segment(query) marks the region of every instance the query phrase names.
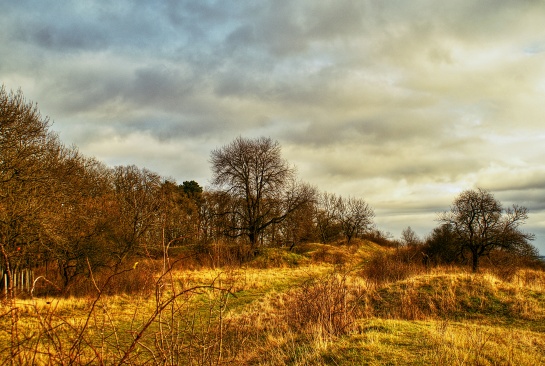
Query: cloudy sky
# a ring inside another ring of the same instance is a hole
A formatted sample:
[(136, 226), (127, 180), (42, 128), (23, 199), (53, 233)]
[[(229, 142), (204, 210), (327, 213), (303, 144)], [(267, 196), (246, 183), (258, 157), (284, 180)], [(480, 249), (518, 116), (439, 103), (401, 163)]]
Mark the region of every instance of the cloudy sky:
[(0, 82), (8, 89), (19, 89), (54, 121), (53, 128), (67, 145), (76, 144), (84, 154), (96, 157), (110, 165), (135, 164), (181, 181), (194, 180), (207, 187), (211, 175), (208, 161), (211, 150), (228, 143), (237, 137), (269, 136), (282, 144), (284, 156), (297, 167), (300, 178), (324, 191), (363, 198), (375, 208), (377, 226), (399, 238), (402, 229), (410, 225), (422, 237), (437, 225), (436, 212), (445, 211), (459, 192), (478, 186), (490, 190), (506, 205), (516, 203), (529, 207), (531, 216), (525, 229), (538, 235), (535, 243), (545, 255), (545, 4), (544, 0), (376, 1), (301, 1), (159, 1), (82, 1), (0, 0)]

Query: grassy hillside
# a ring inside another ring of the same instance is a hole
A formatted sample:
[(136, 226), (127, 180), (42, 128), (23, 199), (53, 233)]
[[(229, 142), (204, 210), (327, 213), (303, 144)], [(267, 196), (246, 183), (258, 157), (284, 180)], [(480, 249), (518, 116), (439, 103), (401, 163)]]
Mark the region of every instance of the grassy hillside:
[(130, 295), (109, 291), (103, 278), (94, 278), (96, 287), (94, 296), (74, 298), (43, 297), (22, 299), (13, 304), (3, 303), (0, 312), (0, 362), (20, 364), (124, 364), (173, 365), (177, 364), (304, 365), (348, 365), (359, 364), (382, 365), (545, 365), (545, 273), (539, 270), (519, 268), (508, 276), (499, 275), (492, 268), (473, 275), (463, 268), (449, 267), (427, 268), (416, 263), (391, 260), (394, 249), (381, 247), (368, 241), (349, 246), (304, 245), (291, 252), (280, 249), (269, 249), (243, 267), (189, 270), (181, 266), (161, 274), (162, 263), (142, 263), (106, 281), (118, 289), (131, 288)]

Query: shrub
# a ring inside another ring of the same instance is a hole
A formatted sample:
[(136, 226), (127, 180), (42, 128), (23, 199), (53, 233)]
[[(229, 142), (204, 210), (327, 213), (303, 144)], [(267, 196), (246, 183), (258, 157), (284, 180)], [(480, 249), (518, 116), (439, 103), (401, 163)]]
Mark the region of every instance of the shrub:
[(337, 336), (347, 333), (356, 319), (360, 316), (360, 299), (364, 294), (364, 288), (350, 283), (347, 274), (333, 273), (325, 277), (308, 280), (302, 284), (300, 288), (285, 300), (286, 317), (287, 322), (293, 330), (300, 331), (319, 329), (322, 334)]
[(379, 252), (373, 255), (369, 261), (365, 263), (364, 268), (360, 274), (368, 280), (378, 285), (387, 282), (393, 282), (405, 279), (416, 274), (425, 272), (427, 269), (422, 260), (422, 254), (419, 246), (411, 247), (399, 248), (391, 252)]

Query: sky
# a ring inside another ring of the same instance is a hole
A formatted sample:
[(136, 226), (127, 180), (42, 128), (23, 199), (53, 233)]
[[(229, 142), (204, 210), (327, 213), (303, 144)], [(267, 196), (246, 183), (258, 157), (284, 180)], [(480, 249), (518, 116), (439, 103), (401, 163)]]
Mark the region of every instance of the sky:
[(112, 166), (135, 164), (181, 182), (193, 179), (206, 188), (211, 183), (210, 152), (238, 137), (269, 137), (280, 142), (284, 158), (297, 168), (299, 178), (322, 191), (361, 198), (374, 208), (376, 227), (397, 237), (408, 225), (423, 239), (437, 224), (438, 212), (446, 211), (460, 192), (478, 187), (489, 190), (506, 207), (516, 203), (530, 209), (530, 218), (522, 229), (536, 234), (535, 244), (545, 256), (545, 0), (368, 1), (328, 0), (183, 1), (169, 0), (65, 1), (0, 0), (0, 82), (7, 90), (21, 89), (26, 98), (36, 103), (44, 116), (49, 116), (62, 141)]

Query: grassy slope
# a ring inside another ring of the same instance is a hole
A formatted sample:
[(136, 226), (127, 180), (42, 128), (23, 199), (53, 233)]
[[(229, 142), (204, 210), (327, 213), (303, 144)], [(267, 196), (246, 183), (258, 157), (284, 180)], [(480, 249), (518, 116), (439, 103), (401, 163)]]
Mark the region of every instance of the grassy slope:
[(429, 364), (450, 365), (478, 364), (483, 365), (509, 364), (514, 365), (545, 365), (545, 281), (545, 276), (541, 275), (540, 280), (533, 284), (502, 281), (490, 274), (436, 273), (417, 276), (384, 286), (377, 290), (377, 295), (371, 302), (374, 316), (358, 321), (354, 332), (338, 339), (323, 352), (320, 360), (332, 364), (406, 364), (425, 365)]
[[(234, 364), (292, 365), (320, 364), (343, 365), (361, 364), (392, 365), (493, 365), (497, 364), (528, 365), (545, 364), (545, 273), (529, 271), (520, 272), (512, 281), (502, 280), (488, 272), (474, 275), (459, 269), (438, 269), (417, 273), (402, 280), (377, 284), (364, 279), (361, 274), (373, 254), (388, 250), (371, 243), (361, 243), (352, 247), (311, 244), (299, 248), (293, 253), (271, 249), (246, 268), (213, 270), (175, 271), (161, 286), (161, 299), (168, 299), (170, 292), (209, 284), (229, 290), (231, 294), (210, 288), (201, 289), (179, 298), (159, 316), (143, 334), (140, 344), (131, 355), (135, 364), (167, 362), (186, 364), (211, 364), (219, 359)], [(42, 299), (18, 302), (20, 339), (27, 339), (22, 353), (27, 352), (27, 363), (31, 363), (29, 355), (38, 348), (47, 353), (36, 358), (46, 363), (68, 358), (89, 313), (91, 301), (74, 299)], [(156, 309), (156, 298), (119, 295), (105, 297), (98, 302), (83, 337), (82, 348), (95, 351), (83, 352), (76, 363), (99, 356), (113, 361), (118, 359)], [(1, 317), (0, 346), (8, 345), (10, 316)], [(6, 348), (0, 347), (0, 361), (10, 358)]]

